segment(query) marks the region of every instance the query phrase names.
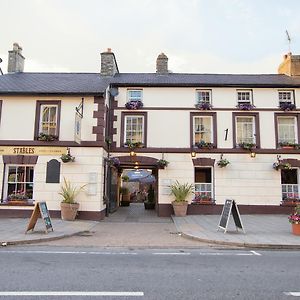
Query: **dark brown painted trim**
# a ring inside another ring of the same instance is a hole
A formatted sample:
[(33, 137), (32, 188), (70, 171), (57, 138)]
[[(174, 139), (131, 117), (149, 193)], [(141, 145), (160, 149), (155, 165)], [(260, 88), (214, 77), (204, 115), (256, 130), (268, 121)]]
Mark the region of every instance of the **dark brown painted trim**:
[[(34, 206), (32, 206), (32, 209), (9, 209), (9, 205), (7, 209), (0, 209), (0, 218), (28, 218), (31, 216)], [(77, 219), (90, 220), (99, 221), (104, 219), (105, 215), (105, 210), (101, 210), (103, 211), (80, 211), (79, 210)], [(61, 217), (60, 212), (59, 210), (50, 210), (49, 213), (52, 219), (53, 218), (59, 218)], [(5, 205), (1, 205), (2, 207)]]
[(17, 165), (26, 164), (36, 164), (38, 159), (38, 156), (34, 155), (30, 156), (32, 155), (25, 156), (27, 155), (3, 155), (3, 163), (6, 164), (19, 164)]
[(280, 113), (275, 113), (274, 116), (275, 135), (275, 139), (276, 147), (279, 148), (280, 148), (278, 138), (278, 117), (296, 117), (297, 129), (297, 134), (298, 144), (300, 141), (300, 125), (299, 114), (290, 112), (284, 112)]
[[(148, 147), (150, 148), (137, 148), (136, 147), (135, 152), (140, 153), (179, 153), (177, 154), (184, 153), (191, 153), (191, 149), (189, 148), (152, 148)], [(211, 149), (193, 149), (197, 154), (206, 153), (211, 153), (220, 154), (225, 153), (246, 154), (245, 150), (238, 148), (215, 148)], [(298, 154), (300, 153), (300, 149), (259, 149), (259, 148), (254, 150), (258, 154)], [(112, 149), (112, 154), (115, 153), (125, 153), (130, 151), (127, 147), (115, 147), (113, 148)]]
[(3, 100), (0, 100), (0, 122), (1, 124), (2, 112), (2, 108)]
[(235, 149), (237, 147), (236, 138), (236, 117), (241, 117), (245, 116), (245, 117), (249, 116), (254, 117), (255, 123), (255, 131), (256, 147), (259, 148), (260, 148), (260, 134), (259, 117), (259, 113), (256, 113), (247, 111), (245, 112), (238, 112), (240, 113), (233, 112), (232, 115), (232, 121), (233, 139), (233, 145)]
[(288, 163), (292, 166), (290, 167), (300, 167), (300, 160), (294, 159), (282, 159), (282, 162), (284, 163)]
[(77, 144), (76, 142), (72, 141), (54, 141), (50, 142), (42, 141), (37, 141), (17, 140), (0, 140), (0, 146), (41, 146), (54, 147), (58, 146), (67, 147), (103, 147), (105, 146), (103, 142), (95, 141), (82, 141), (81, 144)]
[(93, 126), (92, 131), (93, 134), (96, 134), (96, 141), (99, 142), (104, 143), (105, 125), (105, 116), (106, 110), (105, 101), (104, 97), (100, 96), (95, 96), (94, 99), (94, 103), (97, 104), (97, 110), (93, 112), (93, 118), (96, 118), (97, 120), (97, 125), (95, 126)]
[[(194, 107), (185, 107), (187, 108), (181, 107), (144, 107), (138, 110), (141, 111), (187, 111), (198, 112), (203, 110), (197, 109)], [(247, 112), (242, 110), (235, 107), (233, 108), (219, 108), (213, 107), (211, 111), (224, 111), (241, 112)], [(283, 110), (276, 108), (256, 108), (258, 107), (254, 108), (249, 112), (269, 111), (275, 112), (279, 112)], [(118, 110), (125, 111), (124, 107), (115, 107), (115, 110)], [(295, 109), (294, 112), (300, 112), (300, 109)]]
[(203, 116), (202, 117), (208, 116), (212, 117), (212, 123), (213, 129), (212, 127), (213, 133), (213, 144), (216, 149), (217, 147), (217, 121), (216, 112), (206, 111), (202, 111), (200, 112), (191, 112), (190, 115), (190, 147), (192, 148), (194, 147), (193, 142), (193, 134), (194, 136), (193, 127), (193, 119), (195, 116), (199, 117)]
[(207, 158), (199, 158), (191, 160), (193, 161), (193, 165), (196, 166), (211, 166), (213, 167), (215, 163), (215, 159)]
[(104, 92), (98, 92), (92, 93), (88, 92), (88, 93), (83, 92), (77, 93), (79, 92), (70, 92), (62, 93), (64, 92), (58, 93), (52, 93), (30, 92), (0, 92), (0, 95), (6, 96), (19, 95), (31, 96), (33, 95), (37, 97), (43, 97), (47, 96), (52, 97), (62, 96), (65, 97), (69, 95), (76, 96), (92, 96), (90, 97), (97, 96), (103, 96)]
[(34, 134), (34, 140), (37, 140), (39, 134), (39, 130), (40, 116), (41, 105), (56, 105), (58, 106), (57, 117), (57, 132), (56, 134), (58, 137), (59, 140), (60, 127), (61, 109), (61, 100), (37, 100), (36, 103), (35, 125)]
[[(281, 214), (288, 215), (294, 211), (294, 207), (286, 207), (278, 205), (238, 205), (239, 211), (242, 214)], [(187, 214), (190, 215), (220, 215), (224, 206), (219, 204), (215, 205), (195, 205), (189, 204)], [(170, 217), (174, 212), (171, 204), (158, 204), (158, 217)]]
[[(124, 147), (124, 143), (125, 119), (126, 116), (134, 115), (135, 116), (143, 116), (144, 118), (144, 142), (143, 140), (144, 147), (147, 147), (147, 127), (148, 129), (147, 122), (147, 112), (142, 112), (138, 111), (134, 110), (136, 111), (130, 111), (122, 112), (121, 115), (121, 128), (120, 139), (120, 143), (121, 147)], [(128, 148), (126, 146), (126, 148), (128, 152)]]

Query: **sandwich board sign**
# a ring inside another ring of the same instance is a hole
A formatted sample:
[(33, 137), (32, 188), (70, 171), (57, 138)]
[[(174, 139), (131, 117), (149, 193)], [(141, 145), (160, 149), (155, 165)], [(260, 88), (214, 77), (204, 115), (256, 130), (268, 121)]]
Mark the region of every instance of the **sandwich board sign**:
[(45, 225), (46, 229), (45, 228), (45, 233), (48, 233), (49, 230), (53, 231), (53, 228), (51, 220), (47, 206), (46, 202), (37, 202), (35, 205), (34, 209), (30, 218), (29, 223), (27, 227), (26, 233), (30, 230), (32, 230), (33, 231), (39, 217), (41, 217)]
[(244, 227), (243, 227), (240, 214), (236, 203), (235, 200), (231, 199), (226, 199), (225, 203), (223, 207), (222, 213), (220, 219), (218, 229), (219, 230), (220, 228), (224, 230), (224, 233), (226, 233), (230, 217), (231, 213), (232, 214), (234, 222), (235, 222), (236, 230), (240, 229), (245, 233)]

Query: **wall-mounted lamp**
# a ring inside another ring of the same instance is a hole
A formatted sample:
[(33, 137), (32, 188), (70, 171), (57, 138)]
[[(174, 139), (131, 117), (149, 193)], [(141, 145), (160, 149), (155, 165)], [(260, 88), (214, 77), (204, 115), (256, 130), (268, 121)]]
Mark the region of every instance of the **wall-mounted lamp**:
[(130, 151), (130, 156), (135, 156), (137, 154), (133, 151)]
[(193, 147), (191, 150), (191, 157), (194, 157), (192, 158), (196, 157), (196, 152)]
[(255, 158), (256, 157), (256, 153), (255, 152), (251, 152), (250, 155), (251, 158)]

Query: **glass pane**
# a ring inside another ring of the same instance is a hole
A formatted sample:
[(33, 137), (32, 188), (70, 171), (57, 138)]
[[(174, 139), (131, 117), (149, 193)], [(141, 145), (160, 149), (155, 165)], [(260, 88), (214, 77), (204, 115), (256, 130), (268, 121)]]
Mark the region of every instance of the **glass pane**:
[(15, 182), (16, 180), (16, 167), (12, 166), (10, 166), (8, 170), (8, 182)]
[(19, 167), (21, 166), (17, 167), (17, 182), (25, 182), (25, 167)]
[(9, 182), (8, 187), (8, 195), (13, 194), (16, 192), (16, 184), (10, 184)]

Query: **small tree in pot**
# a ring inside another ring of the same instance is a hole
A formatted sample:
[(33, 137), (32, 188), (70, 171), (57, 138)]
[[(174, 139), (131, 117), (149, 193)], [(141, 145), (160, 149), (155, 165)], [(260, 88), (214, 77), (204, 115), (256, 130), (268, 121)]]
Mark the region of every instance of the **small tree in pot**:
[(193, 185), (188, 183), (181, 184), (176, 179), (175, 183), (170, 186), (171, 192), (171, 196), (172, 194), (175, 198), (175, 199), (172, 203), (175, 215), (176, 216), (185, 216), (187, 212), (188, 202), (186, 199), (192, 192), (193, 190)]
[(84, 186), (77, 188), (79, 187), (73, 187), (71, 183), (64, 178), (64, 183), (61, 187), (60, 193), (58, 194), (62, 196), (63, 200), (61, 203), (61, 215), (62, 219), (68, 221), (72, 221), (76, 218), (79, 207), (79, 203), (75, 202), (76, 197), (84, 187)]

